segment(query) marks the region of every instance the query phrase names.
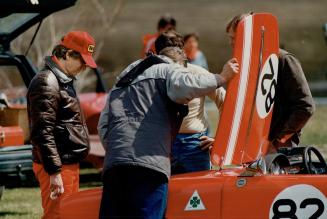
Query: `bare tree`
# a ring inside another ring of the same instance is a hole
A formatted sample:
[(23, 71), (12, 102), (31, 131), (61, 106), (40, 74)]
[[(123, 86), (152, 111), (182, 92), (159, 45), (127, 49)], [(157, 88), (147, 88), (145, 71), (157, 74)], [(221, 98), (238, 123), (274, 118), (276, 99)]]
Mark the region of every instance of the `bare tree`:
[[(106, 12), (104, 5), (104, 1), (95, 0), (91, 0), (92, 3), (96, 9), (100, 18), (101, 22), (100, 26), (101, 28), (100, 34), (98, 35), (97, 36), (96, 48), (94, 56), (95, 60), (97, 60), (101, 54), (102, 49), (104, 48), (105, 42), (105, 37), (109, 36), (113, 33), (112, 31), (116, 20), (121, 13), (122, 10), (124, 6), (124, 1), (122, 0), (117, 0), (113, 9), (111, 13)], [(80, 76), (80, 80), (78, 80), (78, 86), (79, 90), (83, 90), (83, 88), (91, 87), (95, 85), (95, 80), (97, 79), (93, 77), (93, 80), (90, 80), (90, 76), (93, 74), (90, 74), (91, 69), (87, 69), (85, 73), (84, 71)], [(110, 14), (110, 16), (107, 15)]]
[[(90, 28), (101, 28), (101, 31), (93, 31), (97, 35), (92, 34), (96, 39), (96, 47), (94, 57), (96, 61), (101, 56), (101, 52), (105, 44), (105, 38), (112, 34), (112, 30), (116, 20), (121, 13), (124, 6), (124, 0), (116, 0), (109, 14), (105, 6), (106, 0), (92, 0), (89, 2), (85, 1), (79, 5), (79, 9), (73, 15), (68, 18), (64, 25), (56, 23), (56, 20), (62, 19), (56, 15), (50, 15), (43, 23), (39, 33), (37, 34), (34, 42), (29, 52), (29, 56), (38, 68), (42, 67), (44, 56), (51, 54), (52, 49), (60, 40), (65, 33), (65, 30), (70, 31), (82, 26), (81, 22), (85, 21), (84, 17), (89, 17), (91, 8), (96, 11), (92, 13), (93, 18), (101, 22), (95, 27), (93, 22)], [(29, 40), (37, 27), (36, 27), (17, 38), (12, 44), (13, 50), (19, 53), (25, 53), (28, 47), (30, 42)], [(88, 68), (86, 71), (79, 75), (78, 85), (77, 83), (78, 90), (90, 90), (86, 88), (94, 87), (96, 78), (92, 76)], [(90, 6), (86, 4), (92, 4)]]

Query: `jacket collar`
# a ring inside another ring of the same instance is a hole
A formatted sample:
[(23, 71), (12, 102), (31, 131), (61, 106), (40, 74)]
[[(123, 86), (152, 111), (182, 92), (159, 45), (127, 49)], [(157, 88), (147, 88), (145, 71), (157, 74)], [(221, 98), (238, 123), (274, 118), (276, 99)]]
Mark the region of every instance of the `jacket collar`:
[(76, 79), (75, 77), (70, 77), (62, 71), (60, 67), (53, 61), (51, 56), (47, 56), (46, 58), (45, 56), (45, 66), (49, 68), (56, 76), (60, 82), (65, 83), (69, 83)]
[(165, 61), (170, 64), (174, 63), (174, 61), (170, 58), (164, 55), (157, 55), (157, 56)]

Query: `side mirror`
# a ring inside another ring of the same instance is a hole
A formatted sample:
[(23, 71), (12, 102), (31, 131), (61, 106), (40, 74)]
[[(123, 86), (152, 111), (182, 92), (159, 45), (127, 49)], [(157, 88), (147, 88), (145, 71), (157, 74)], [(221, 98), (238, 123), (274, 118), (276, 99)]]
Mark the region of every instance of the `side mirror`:
[(256, 176), (263, 175), (267, 174), (267, 167), (265, 159), (262, 157), (259, 158), (259, 159), (251, 163), (246, 166), (245, 171), (244, 171), (239, 175), (244, 177), (246, 176), (248, 177), (251, 176)]

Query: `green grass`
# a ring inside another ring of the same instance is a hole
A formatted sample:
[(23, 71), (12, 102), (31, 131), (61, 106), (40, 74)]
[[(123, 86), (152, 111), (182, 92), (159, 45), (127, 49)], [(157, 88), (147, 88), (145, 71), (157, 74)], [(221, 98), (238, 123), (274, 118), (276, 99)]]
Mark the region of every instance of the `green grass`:
[(7, 219), (35, 219), (41, 217), (41, 209), (40, 192), (39, 188), (18, 188), (16, 189), (5, 189), (2, 199), (0, 202), (0, 218)]
[(327, 106), (317, 106), (317, 108), (314, 114), (310, 120), (308, 122), (302, 131), (301, 142), (302, 145), (311, 145), (316, 146), (325, 154), (325, 158), (326, 158), (327, 152), (327, 123), (326, 125), (327, 119)]
[[(37, 186), (36, 188), (16, 188), (8, 189), (6, 188), (3, 194), (2, 198), (0, 202), (0, 219), (37, 219), (41, 218), (42, 214), (40, 190)], [(80, 180), (81, 184), (80, 186), (82, 190), (98, 186), (101, 186), (100, 177), (98, 171), (93, 169), (81, 169), (81, 176)]]

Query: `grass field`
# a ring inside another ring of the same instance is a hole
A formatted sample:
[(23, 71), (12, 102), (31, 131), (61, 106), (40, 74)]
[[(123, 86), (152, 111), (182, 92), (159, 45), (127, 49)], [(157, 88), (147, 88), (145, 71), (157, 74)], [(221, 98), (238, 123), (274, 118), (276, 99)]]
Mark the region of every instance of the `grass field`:
[[(37, 219), (41, 218), (42, 212), (40, 194), (40, 190), (37, 186), (36, 188), (19, 188), (5, 189), (3, 196), (0, 202), (0, 219)], [(81, 176), (80, 180), (81, 184), (81, 190), (82, 190), (94, 187), (101, 186), (99, 171), (92, 169), (81, 169)]]
[[(36, 219), (40, 218), (42, 210), (41, 208), (40, 193), (39, 188), (17, 188), (15, 189), (6, 189), (2, 198), (0, 202), (0, 219)], [(316, 111), (314, 115), (303, 130), (302, 141), (301, 141), (303, 145), (314, 145), (320, 148), (320, 150), (324, 152), (326, 158), (327, 156), (327, 125), (324, 124), (327, 120), (327, 106), (318, 106)], [(99, 175), (96, 170), (85, 169), (81, 171), (81, 188), (84, 189), (102, 185), (99, 180)], [(209, 115), (211, 119), (217, 116), (211, 113), (213, 115)], [(213, 124), (212, 128), (216, 127)]]
[(5, 189), (2, 199), (0, 202), (0, 218), (7, 219), (35, 219), (41, 217), (41, 211), (40, 192), (39, 188), (18, 188), (16, 189)]
[(327, 124), (326, 126), (327, 118), (327, 106), (318, 106), (313, 116), (306, 125), (304, 129), (303, 130), (303, 134), (301, 137), (301, 144), (306, 145), (313, 145), (319, 147), (319, 148), (324, 154), (326, 159), (327, 155)]

